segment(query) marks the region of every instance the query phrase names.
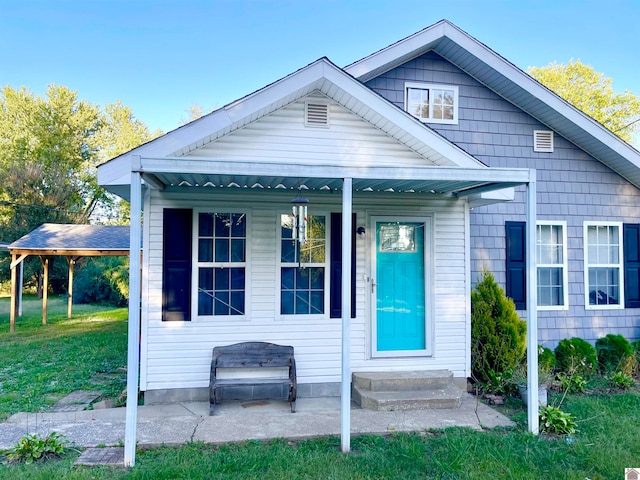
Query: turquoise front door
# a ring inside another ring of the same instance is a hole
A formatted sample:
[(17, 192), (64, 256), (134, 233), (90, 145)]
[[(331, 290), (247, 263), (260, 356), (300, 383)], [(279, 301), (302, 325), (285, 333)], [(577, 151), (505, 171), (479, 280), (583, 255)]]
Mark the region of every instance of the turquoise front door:
[(425, 222), (382, 221), (374, 220), (376, 233), (375, 250), (374, 293), (375, 301), (375, 351), (382, 352), (424, 351), (426, 347), (425, 264)]

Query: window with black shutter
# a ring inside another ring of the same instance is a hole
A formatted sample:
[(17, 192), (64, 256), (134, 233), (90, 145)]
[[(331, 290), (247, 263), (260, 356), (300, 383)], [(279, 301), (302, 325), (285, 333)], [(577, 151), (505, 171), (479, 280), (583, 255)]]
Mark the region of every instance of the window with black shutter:
[(513, 299), (517, 310), (526, 310), (526, 222), (505, 222), (506, 244), (506, 295)]
[(623, 224), (624, 274), (624, 286), (625, 308), (640, 308), (640, 224)]
[[(342, 315), (342, 213), (331, 213), (331, 229), (330, 250), (331, 254), (330, 263), (330, 318), (340, 318)], [(352, 244), (351, 247), (352, 252), (351, 259), (351, 318), (356, 318), (356, 297), (355, 293), (356, 283), (356, 214), (354, 213), (352, 217), (352, 225), (353, 231), (351, 237)]]
[(163, 212), (163, 268), (162, 291), (162, 321), (191, 321), (191, 289), (192, 255), (192, 209), (174, 209), (166, 208)]

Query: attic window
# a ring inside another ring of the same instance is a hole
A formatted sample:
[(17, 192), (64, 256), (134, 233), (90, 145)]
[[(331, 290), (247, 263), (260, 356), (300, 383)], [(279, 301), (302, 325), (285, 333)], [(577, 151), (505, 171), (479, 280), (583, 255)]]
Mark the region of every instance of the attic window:
[(307, 102), (305, 105), (305, 126), (318, 127), (329, 127), (329, 105), (325, 103), (321, 103)]
[(534, 152), (543, 152), (550, 153), (554, 151), (554, 140), (553, 131), (548, 131), (534, 130)]
[(405, 85), (405, 110), (412, 115), (421, 121), (427, 123), (458, 124), (458, 87), (449, 85), (428, 84), (407, 82)]

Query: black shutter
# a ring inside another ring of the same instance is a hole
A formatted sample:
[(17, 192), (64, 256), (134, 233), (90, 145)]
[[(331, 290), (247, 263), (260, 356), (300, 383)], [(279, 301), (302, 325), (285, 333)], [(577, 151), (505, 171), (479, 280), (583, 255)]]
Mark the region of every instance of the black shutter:
[[(340, 318), (342, 315), (342, 300), (341, 296), (342, 284), (342, 213), (331, 213), (330, 227), (331, 231), (330, 244), (330, 250), (331, 254), (330, 263), (330, 318)], [(351, 318), (356, 318), (356, 241), (356, 214), (354, 213), (352, 217), (352, 238), (351, 277), (352, 288), (351, 293)]]
[(515, 305), (518, 310), (526, 310), (526, 222), (505, 222), (506, 240), (506, 295), (514, 300)]
[(192, 231), (192, 209), (172, 209), (166, 208), (163, 212), (163, 270), (162, 293), (162, 321), (190, 321), (191, 307)]
[(640, 224), (623, 224), (624, 270), (624, 280), (625, 308), (640, 308)]

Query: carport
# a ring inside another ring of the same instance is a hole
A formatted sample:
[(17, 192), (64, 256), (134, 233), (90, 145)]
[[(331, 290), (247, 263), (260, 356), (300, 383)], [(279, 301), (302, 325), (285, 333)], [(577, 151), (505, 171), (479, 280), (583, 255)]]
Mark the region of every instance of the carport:
[(42, 323), (47, 324), (47, 309), (49, 270), (52, 257), (64, 256), (68, 264), (68, 299), (67, 314), (70, 319), (72, 313), (73, 291), (73, 276), (75, 263), (82, 257), (95, 256), (129, 256), (129, 226), (80, 225), (70, 224), (58, 224), (46, 223), (12, 243), (6, 247), (11, 255), (11, 295), (10, 318), (10, 332), (15, 332), (15, 318), (21, 315), (23, 277), (22, 272), (23, 261), (30, 255), (39, 257), (43, 267)]

